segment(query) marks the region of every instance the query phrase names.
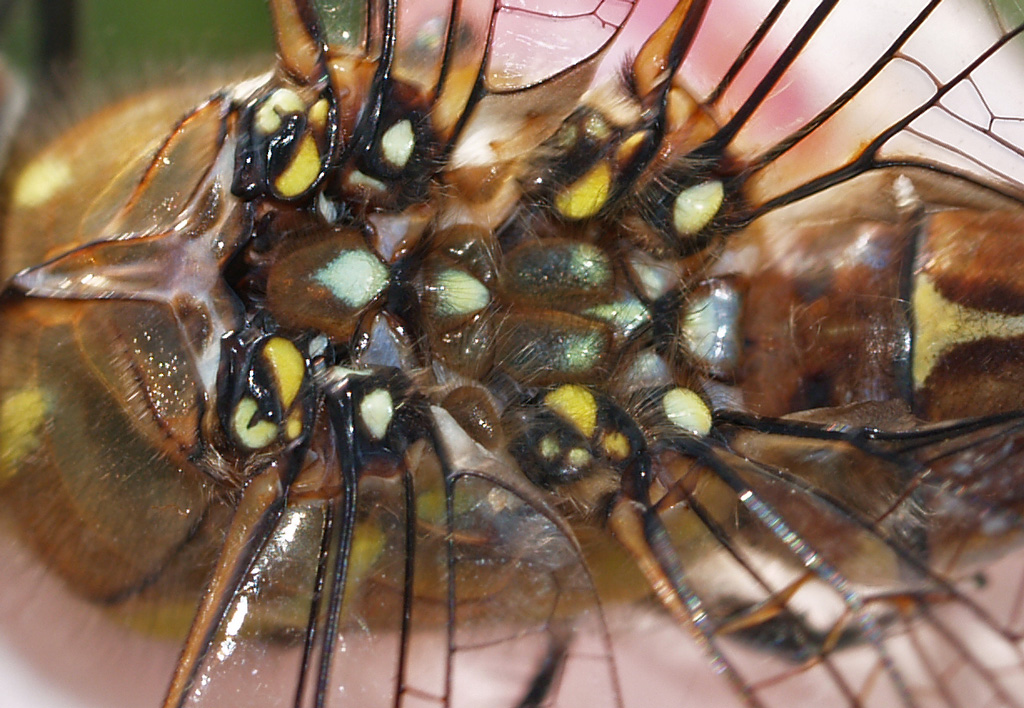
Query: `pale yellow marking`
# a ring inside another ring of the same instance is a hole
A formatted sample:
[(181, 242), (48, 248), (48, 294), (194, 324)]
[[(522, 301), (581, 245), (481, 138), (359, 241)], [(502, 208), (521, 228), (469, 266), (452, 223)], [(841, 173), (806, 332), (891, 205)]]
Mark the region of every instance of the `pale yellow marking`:
[(406, 119), (394, 124), (385, 132), (381, 139), (381, 148), (383, 156), (389, 163), (400, 169), (405, 167), (413, 153), (415, 146), (415, 135), (410, 120)]
[(415, 504), (416, 508), (417, 518), (427, 523), (435, 524), (439, 525), (443, 523), (446, 517), (447, 510), (445, 493), (442, 489), (432, 488), (427, 491), (417, 494)]
[(673, 224), (677, 232), (681, 235), (687, 236), (697, 234), (711, 222), (720, 210), (724, 199), (724, 185), (718, 180), (692, 186), (682, 191), (676, 198), (673, 209)]
[(297, 439), (303, 430), (302, 413), (300, 409), (295, 409), (289, 416), (286, 423), (285, 432), (288, 439), (293, 440)]
[(41, 443), (39, 435), (46, 418), (46, 404), (41, 390), (37, 388), (25, 388), (5, 398), (0, 406), (0, 484), (15, 476), (17, 464), (39, 447)]
[(587, 465), (591, 462), (591, 454), (586, 450), (580, 447), (576, 447), (569, 450), (567, 457), (569, 464), (575, 467), (583, 467)]
[(253, 450), (265, 447), (276, 439), (278, 432), (278, 425), (266, 420), (261, 420), (253, 424), (253, 420), (258, 411), (257, 401), (248, 396), (239, 401), (235, 409), (232, 419), (232, 425), (235, 436), (246, 447)]
[(566, 384), (548, 393), (544, 398), (544, 402), (547, 407), (571, 424), (583, 435), (588, 438), (592, 436), (596, 428), (597, 422), (597, 402), (592, 393), (585, 387), (573, 384)]
[(603, 117), (597, 114), (591, 114), (586, 118), (583, 127), (585, 134), (590, 138), (596, 141), (602, 141), (606, 140), (610, 137), (611, 133), (609, 126)]
[(556, 458), (559, 454), (561, 449), (556, 436), (554, 434), (550, 434), (541, 439), (539, 446), (539, 454), (545, 459), (550, 461)]
[(349, 175), (347, 180), (350, 186), (364, 188), (374, 191), (382, 192), (386, 190), (386, 186), (383, 182), (364, 173), (358, 170), (354, 170)]
[(272, 337), (265, 345), (263, 351), (264, 359), (271, 370), (278, 387), (278, 394), (283, 408), (287, 409), (291, 406), (302, 384), (305, 374), (305, 359), (292, 342), (281, 337)]
[(308, 119), (310, 124), (318, 129), (323, 129), (326, 125), (329, 113), (329, 102), (323, 98), (314, 103), (310, 108), (308, 114)]
[(627, 437), (621, 432), (616, 431), (606, 434), (602, 441), (602, 445), (607, 456), (613, 459), (620, 460), (627, 458), (631, 452), (630, 444)]
[(557, 136), (560, 146), (564, 148), (570, 148), (578, 142), (579, 138), (579, 130), (577, 126), (572, 124), (562, 128), (558, 133)]
[(379, 520), (371, 519), (356, 524), (354, 530), (352, 544), (348, 560), (348, 579), (346, 583), (345, 598), (341, 606), (348, 608), (352, 606), (356, 593), (365, 591), (364, 582), (382, 555), (387, 545), (387, 538)]
[(315, 182), (321, 173), (321, 160), (315, 141), (311, 135), (307, 133), (301, 138), (300, 143), (289, 164), (274, 181), (275, 190), (282, 196), (288, 198), (297, 196), (308, 190)]
[(17, 178), (12, 191), (14, 206), (24, 208), (35, 208), (43, 205), (72, 183), (72, 171), (69, 163), (57, 156), (45, 156), (29, 163), (21, 172)]
[(555, 206), (559, 213), (570, 219), (582, 219), (590, 217), (597, 213), (605, 204), (610, 191), (612, 174), (610, 166), (607, 162), (602, 161), (559, 194), (555, 200)]
[(920, 275), (916, 278), (912, 301), (915, 325), (912, 368), (915, 389), (922, 387), (943, 353), (956, 346), (989, 337), (1000, 338), (1024, 336), (1024, 316), (1012, 316), (965, 307), (950, 301), (941, 294), (927, 275)]
[(684, 388), (674, 388), (666, 393), (662, 401), (663, 409), (668, 419), (676, 426), (697, 435), (706, 435), (711, 429), (712, 419), (710, 411), (700, 396), (691, 390)]
[(306, 106), (297, 93), (290, 89), (280, 88), (271, 93), (267, 98), (257, 109), (254, 118), (254, 124), (257, 130), (266, 135), (274, 134), (282, 125), (281, 115), (290, 113), (297, 114), (306, 112)]
[(377, 389), (365, 395), (359, 406), (360, 418), (372, 437), (378, 441), (383, 439), (393, 418), (394, 410), (393, 400), (389, 392), (385, 389)]

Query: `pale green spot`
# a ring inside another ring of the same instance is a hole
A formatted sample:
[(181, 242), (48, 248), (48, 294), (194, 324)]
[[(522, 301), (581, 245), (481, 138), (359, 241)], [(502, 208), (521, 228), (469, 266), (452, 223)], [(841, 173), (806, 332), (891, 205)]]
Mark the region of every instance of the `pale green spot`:
[(443, 489), (436, 488), (432, 488), (428, 490), (417, 494), (415, 502), (417, 518), (418, 520), (426, 523), (439, 525), (444, 523), (447, 511), (446, 502), (446, 497)]
[(573, 251), (568, 264), (570, 274), (579, 282), (587, 285), (591, 288), (601, 287), (611, 280), (612, 274), (610, 264), (604, 252), (592, 244), (580, 243)]
[(541, 457), (549, 461), (554, 460), (560, 454), (561, 448), (558, 442), (557, 437), (553, 434), (549, 434), (541, 439), (539, 443), (539, 452)]
[(360, 249), (344, 251), (337, 255), (330, 263), (314, 274), (313, 279), (327, 288), (337, 298), (353, 309), (360, 309), (374, 300), (386, 287), (389, 281), (389, 270), (369, 251)]
[(446, 269), (437, 274), (436, 279), (431, 285), (436, 292), (436, 303), (435, 310), (438, 315), (444, 317), (470, 315), (483, 309), (490, 303), (490, 293), (486, 286), (470, 274), (458, 269)]
[(592, 459), (590, 452), (580, 447), (576, 447), (569, 450), (567, 454), (567, 462), (574, 467), (579, 468), (589, 465)]
[(586, 315), (608, 323), (624, 337), (628, 337), (651, 320), (651, 315), (644, 303), (631, 294), (627, 294), (624, 298), (618, 301), (596, 305), (584, 311)]
[(583, 127), (585, 134), (590, 138), (596, 141), (605, 141), (611, 137), (611, 132), (609, 126), (602, 116), (595, 114), (591, 114), (585, 119)]
[(580, 373), (588, 371), (596, 366), (605, 352), (605, 342), (604, 337), (597, 333), (590, 333), (581, 335), (568, 335), (564, 341), (559, 358), (559, 366), (557, 367), (560, 371), (572, 373)]

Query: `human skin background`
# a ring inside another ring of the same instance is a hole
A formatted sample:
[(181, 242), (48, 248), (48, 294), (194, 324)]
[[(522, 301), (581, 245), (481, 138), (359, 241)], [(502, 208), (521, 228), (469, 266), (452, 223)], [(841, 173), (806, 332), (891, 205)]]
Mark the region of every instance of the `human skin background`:
[[(145, 638), (109, 623), (95, 608), (72, 595), (21, 554), (9, 561), (0, 578), (0, 708), (31, 706), (70, 708), (151, 707), (158, 704), (178, 650), (178, 644)], [(270, 47), (263, 3), (258, 0), (221, 3), (226, 30), (210, 15), (208, 26), (198, 20), (215, 4), (194, 0), (177, 4), (180, 12), (197, 20), (192, 28), (183, 20), (117, 18), (128, 6), (155, 7), (166, 3), (107, 2), (89, 4), (88, 20), (84, 45), (87, 59), (84, 75), (102, 71), (92, 66), (135, 66), (145, 47), (162, 47), (160, 58), (149, 57), (158, 76), (160, 64), (175, 65), (175, 50), (189, 49), (186, 61), (206, 63), (210, 55), (226, 57)], [(633, 678), (629, 691), (643, 691), (651, 700), (635, 692), (628, 693), (630, 705), (656, 704), (667, 692), (683, 684), (695, 705), (707, 701), (717, 706), (731, 701), (727, 684), (711, 672), (704, 657), (695, 648), (672, 643), (676, 635), (660, 636), (642, 626), (623, 639), (618, 658), (623, 675)], [(643, 1), (626, 36), (644, 37), (656, 20), (652, 19), (672, 5), (670, 0)], [(248, 13), (260, 19), (249, 29), (241, 29), (230, 21)], [(485, 682), (496, 672), (483, 666), (471, 680)], [(158, 39), (155, 33), (161, 25), (172, 30), (170, 39)], [(228, 30), (235, 39), (219, 44), (210, 36), (223, 38)], [(140, 30), (133, 34), (125, 32), (121, 20)], [(795, 702), (810, 701), (812, 695), (794, 697)], [(811, 91), (816, 78), (808, 76), (806, 85)]]

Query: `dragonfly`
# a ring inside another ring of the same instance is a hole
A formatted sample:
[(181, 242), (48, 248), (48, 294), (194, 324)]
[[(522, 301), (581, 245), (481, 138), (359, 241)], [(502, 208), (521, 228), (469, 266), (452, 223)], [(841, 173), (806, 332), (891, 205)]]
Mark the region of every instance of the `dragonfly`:
[(1024, 300), (1017, 295), (1024, 216), (1024, 11), (1012, 2), (954, 0), (767, 2), (617, 0), (448, 2), (268, 0), (278, 57), (259, 74), (195, 80), (128, 96), (32, 150), (14, 139), (6, 170), (0, 276), (0, 501), (5, 566), (21, 570), (0, 604), (7, 626), (47, 675), (73, 678), (84, 701), (147, 706), (632, 706), (655, 703), (1015, 706), (1024, 703), (1022, 480), (1024, 476)]

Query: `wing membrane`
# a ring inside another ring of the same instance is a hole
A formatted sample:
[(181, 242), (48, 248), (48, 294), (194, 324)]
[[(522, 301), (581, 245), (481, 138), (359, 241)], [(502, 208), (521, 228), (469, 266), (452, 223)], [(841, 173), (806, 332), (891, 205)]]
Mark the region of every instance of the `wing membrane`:
[[(1024, 649), (1021, 644), (1019, 549), (1006, 556), (1002, 567), (986, 567), (994, 554), (1019, 545), (1022, 524), (1015, 486), (1021, 463), (1014, 442), (1022, 432), (1019, 414), (913, 431), (872, 432), (864, 428), (837, 429), (834, 409), (827, 425), (786, 419), (720, 425), (729, 443), (689, 449), (690, 457), (667, 464), (677, 479), (654, 507), (671, 535), (673, 552), (711, 622), (715, 653), (738, 673), (755, 704), (776, 705), (808, 691), (841, 704), (963, 705), (965, 695), (984, 695), (985, 705), (1019, 705), (1019, 686), (1024, 677)], [(772, 647), (774, 656), (754, 660), (747, 653), (750, 646)]]
[(711, 38), (736, 10), (727, 3), (715, 3), (679, 78), (705, 100), (723, 128), (714, 140), (749, 163), (749, 194), (757, 214), (870, 170), (892, 165), (912, 164), (955, 173), (1019, 199), (1024, 189), (1024, 157), (1013, 136), (1019, 136), (1019, 111), (1008, 97), (1021, 94), (1018, 66), (1024, 48), (1020, 14), (993, 3), (936, 0), (915, 3), (781, 2), (754, 14), (761, 21), (743, 26), (747, 49), (735, 63), (716, 62)]
[(463, 469), (450, 472), (427, 444), (410, 453), (411, 472), (396, 476), (364, 475), (352, 495), (339, 492), (333, 501), (295, 489), (263, 542), (254, 546), (197, 667), (183, 706), (202, 706), (251, 701), (262, 705), (345, 706), (356, 695), (360, 706), (434, 706), (576, 704), (577, 692), (566, 693), (567, 704), (556, 700), (562, 680), (578, 685), (585, 678), (596, 705), (621, 706), (621, 693), (608, 642), (608, 633), (583, 556), (566, 528), (552, 518), (542, 502), (489, 455), (482, 452), (449, 425), (445, 445), (460, 447), (455, 460)]

